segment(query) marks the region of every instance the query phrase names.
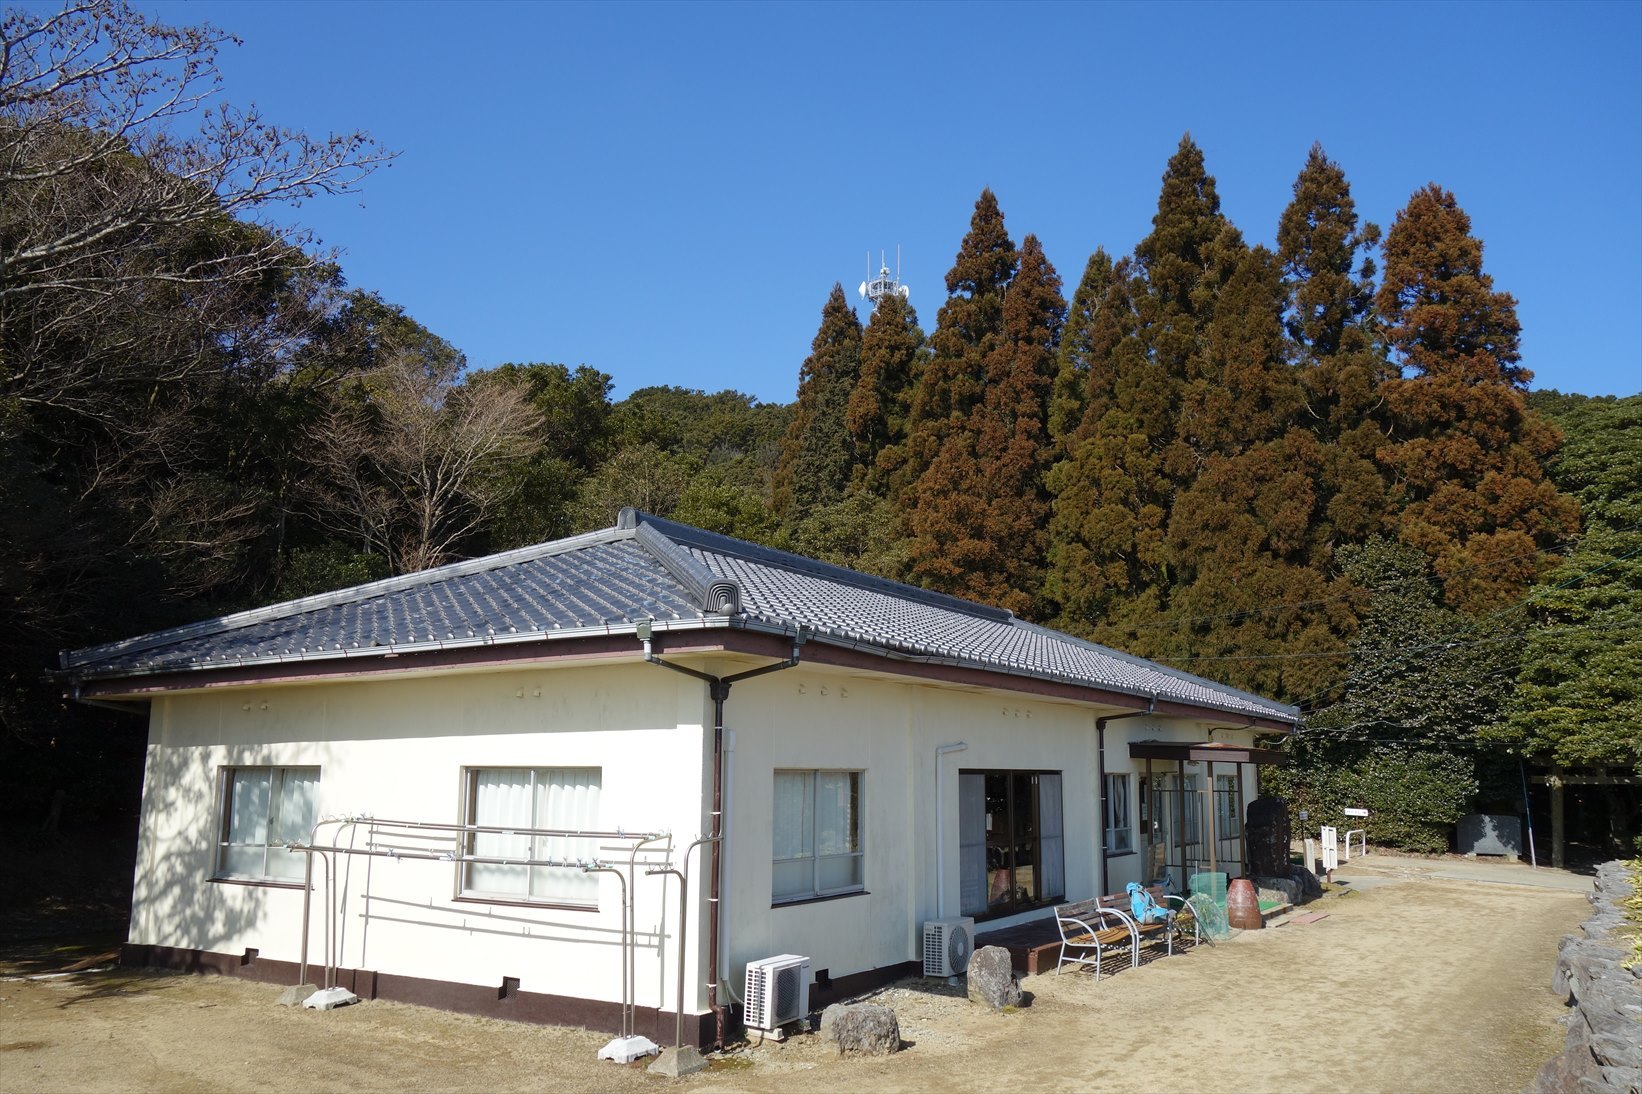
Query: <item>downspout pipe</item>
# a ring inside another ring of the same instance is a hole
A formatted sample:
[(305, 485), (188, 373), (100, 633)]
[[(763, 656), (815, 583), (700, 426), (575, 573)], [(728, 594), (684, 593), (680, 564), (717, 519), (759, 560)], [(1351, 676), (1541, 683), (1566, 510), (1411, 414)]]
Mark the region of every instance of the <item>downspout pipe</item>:
[(718, 974), (722, 894), (724, 706), (732, 684), (793, 667), (800, 663), (801, 648), (807, 637), (803, 628), (793, 635), (791, 655), (787, 660), (723, 677), (665, 660), (653, 650), (651, 625), (647, 621), (639, 624), (637, 634), (642, 643), (645, 660), (702, 681), (708, 685), (708, 694), (713, 703), (712, 796), (711, 829), (708, 838), (711, 842), (708, 918), (708, 1005), (715, 1018), (715, 1047), (722, 1047), (728, 1036), (726, 1012), (718, 999)]
[[(1099, 866), (1098, 889), (1108, 889), (1108, 845), (1106, 823), (1105, 782), (1106, 772), (1105, 731), (1108, 722), (1130, 718), (1151, 716), (1155, 708), (1156, 695), (1148, 700), (1146, 709), (1099, 717), (1096, 719), (1097, 741), (1097, 793), (1100, 803), (1099, 844), (1098, 856)], [(1149, 793), (1149, 787), (1142, 787), (1141, 793)]]

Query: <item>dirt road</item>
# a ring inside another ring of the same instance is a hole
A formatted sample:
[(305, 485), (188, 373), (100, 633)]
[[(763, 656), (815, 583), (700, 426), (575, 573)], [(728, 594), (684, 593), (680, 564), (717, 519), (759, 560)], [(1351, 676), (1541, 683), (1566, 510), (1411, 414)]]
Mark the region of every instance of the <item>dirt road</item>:
[[(979, 1012), (949, 989), (907, 981), (877, 998), (895, 1007), (908, 1048), (893, 1057), (840, 1059), (814, 1035), (744, 1048), (677, 1086), (694, 1091), (929, 1090), (1518, 1091), (1562, 1044), (1561, 1003), (1547, 990), (1559, 936), (1577, 927), (1588, 906), (1577, 892), (1410, 877), (1325, 899), (1307, 910), (1328, 913), (1316, 922), (1242, 934), (1228, 942), (1104, 977), (1097, 985), (1088, 974), (1034, 976), (1023, 983), (1031, 1004), (1006, 1015)], [(224, 979), (113, 971), (46, 981), (0, 981), (0, 1087), (9, 1091), (450, 1090), (662, 1090), (675, 1085), (640, 1070), (595, 1061), (602, 1035), (471, 1018), (383, 1002), (370, 1002), (327, 1014), (274, 1007), (276, 988)]]

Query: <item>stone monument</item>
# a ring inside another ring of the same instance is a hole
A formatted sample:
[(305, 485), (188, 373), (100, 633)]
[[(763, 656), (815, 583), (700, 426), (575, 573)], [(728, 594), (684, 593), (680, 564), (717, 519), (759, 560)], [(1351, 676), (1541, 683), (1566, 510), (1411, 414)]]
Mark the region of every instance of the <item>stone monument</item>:
[(1289, 856), (1291, 833), (1287, 799), (1274, 796), (1262, 796), (1251, 801), (1247, 807), (1245, 834), (1250, 875), (1256, 877), (1288, 877), (1290, 873)]

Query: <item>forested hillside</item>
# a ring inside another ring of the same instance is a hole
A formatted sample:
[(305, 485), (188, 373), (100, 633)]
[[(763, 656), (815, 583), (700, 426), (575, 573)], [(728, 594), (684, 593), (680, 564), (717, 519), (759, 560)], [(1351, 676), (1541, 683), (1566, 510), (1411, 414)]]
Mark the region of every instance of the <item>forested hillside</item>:
[[(1436, 182), (1413, 193), (1385, 231), (1359, 216), (1345, 171), (1320, 146), (1298, 156), (1295, 183), (1269, 249), (1227, 219), (1202, 151), (1187, 135), (1164, 167), (1150, 234), (1094, 250), (1068, 297), (1038, 238), (1009, 228), (999, 195), (980, 193), (927, 331), (911, 303), (893, 296), (865, 315), (818, 282), (819, 322), (808, 358), (766, 364), (797, 376), (794, 405), (667, 386), (612, 399), (616, 379), (592, 365), (533, 360), (476, 371), (458, 348), (370, 290), (283, 219), (301, 199), (351, 192), (393, 157), (363, 133), (318, 140), (213, 102), (217, 31), (167, 28), (117, 3), (88, 0), (59, 16), (9, 11), (0, 109), (0, 717), (10, 808), (39, 812), (59, 788), (112, 808), (130, 808), (139, 733), (113, 715), (65, 702), (48, 673), (59, 650), (609, 525), (624, 505), (1012, 609), (1016, 614), (1304, 707), (1308, 723), (1283, 786), (1305, 802), (1402, 794), (1407, 828), (1382, 835), (1418, 847), (1477, 798), (1506, 799), (1519, 762), (1642, 767), (1642, 496), (1642, 401), (1529, 392), (1514, 299), (1485, 272), (1482, 246), (1457, 198)], [(1635, 797), (1614, 789), (1614, 838), (1628, 838)]]

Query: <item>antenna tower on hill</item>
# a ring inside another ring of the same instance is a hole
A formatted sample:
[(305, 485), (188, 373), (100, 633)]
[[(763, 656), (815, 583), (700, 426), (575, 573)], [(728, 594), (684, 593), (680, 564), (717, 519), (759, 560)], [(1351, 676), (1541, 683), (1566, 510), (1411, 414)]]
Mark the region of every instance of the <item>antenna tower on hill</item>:
[(900, 282), (900, 250), (897, 246), (897, 264), (895, 277), (891, 278), (889, 268), (883, 252), (881, 252), (880, 269), (876, 277), (872, 276), (870, 250), (867, 254), (867, 265), (868, 279), (862, 282), (858, 289), (858, 294), (865, 300), (869, 301), (874, 310), (883, 298), (890, 295), (897, 295), (904, 299), (909, 298), (909, 288)]

